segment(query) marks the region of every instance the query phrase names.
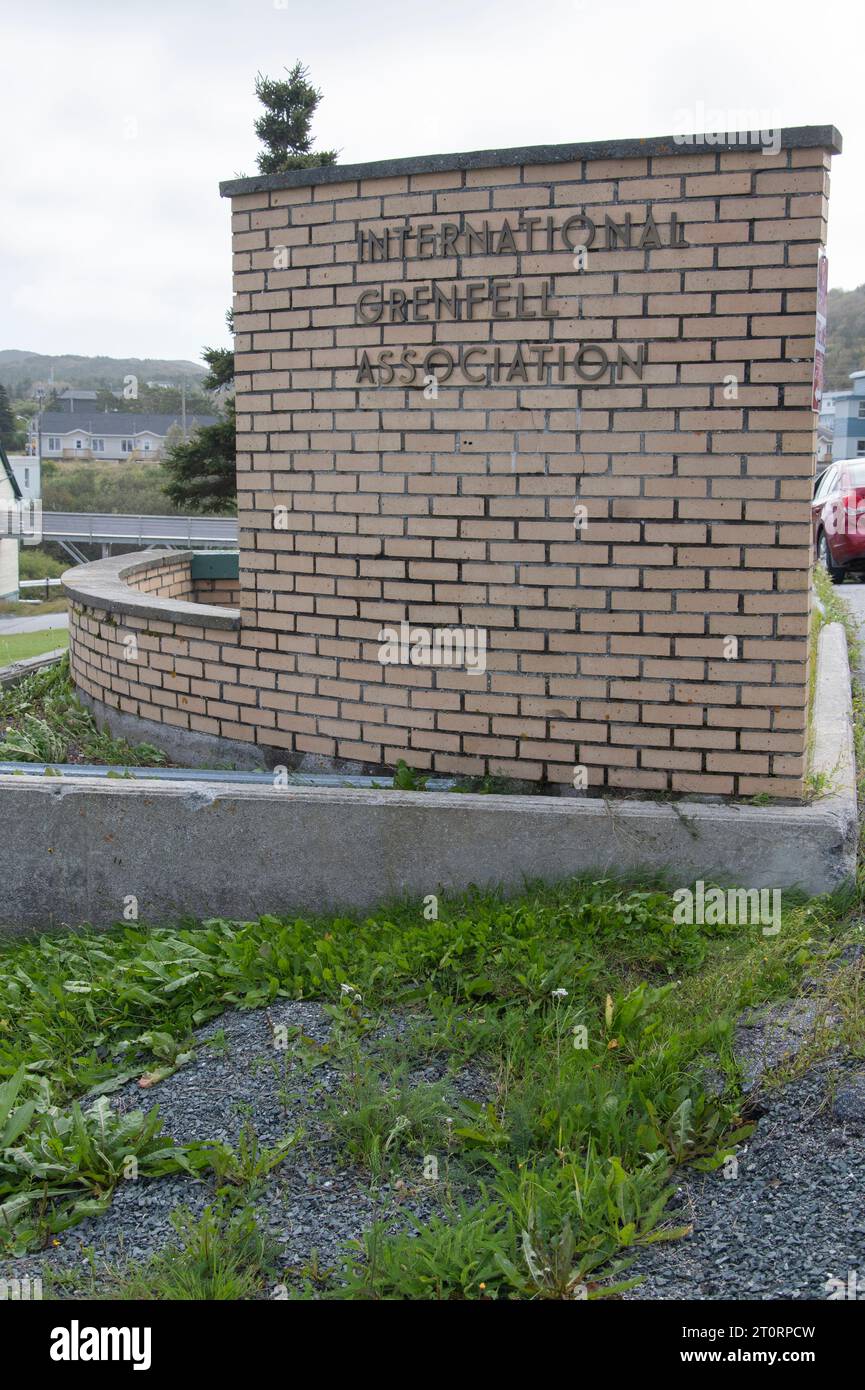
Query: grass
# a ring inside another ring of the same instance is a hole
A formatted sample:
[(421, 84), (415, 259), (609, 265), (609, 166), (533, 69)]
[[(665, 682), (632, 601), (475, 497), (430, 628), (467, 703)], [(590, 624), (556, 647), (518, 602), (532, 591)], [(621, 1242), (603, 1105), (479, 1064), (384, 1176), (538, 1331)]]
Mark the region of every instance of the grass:
[(858, 626), (846, 601), (841, 590), (833, 584), (825, 568), (820, 564), (815, 564), (813, 571), (814, 586), (825, 612), (825, 617), (821, 616), (818, 627), (836, 621), (841, 623), (846, 633), (852, 664), (857, 660), (861, 644)]
[(44, 614), (62, 613), (67, 611), (68, 605), (65, 596), (46, 600), (21, 602), (23, 601), (5, 600), (0, 601), (0, 617), (17, 617), (40, 616)]
[[(90, 1262), (90, 1288), (82, 1290), (82, 1274), (48, 1273), (46, 1281), (49, 1296), (108, 1297), (128, 1301), (230, 1301), (260, 1299), (270, 1293), (279, 1272), (279, 1251), (276, 1242), (259, 1228), (250, 1205), (237, 1202), (229, 1191), (221, 1191), (198, 1217), (185, 1207), (172, 1212), (171, 1221), (176, 1237), (168, 1249), (128, 1269), (117, 1267), (98, 1269), (92, 1251), (88, 1251)], [(286, 1296), (275, 1291), (273, 1296)]]
[(0, 635), (0, 668), (21, 660), (68, 646), (68, 632), (64, 629), (48, 629), (43, 631)]
[[(75, 1122), (124, 1080), (184, 1064), (193, 1048), (192, 1031), (227, 1007), (260, 1008), (281, 997), (322, 999), (334, 1021), (325, 1047), (297, 1037), (291, 1045), (312, 1069), (325, 1058), (338, 1068), (338, 1093), (325, 1113), (345, 1163), (433, 1197), (436, 1216), (411, 1235), (374, 1226), (334, 1270), (290, 1271), (290, 1296), (320, 1298), (596, 1298), (622, 1288), (634, 1249), (681, 1233), (665, 1217), (677, 1166), (717, 1166), (749, 1129), (730, 1041), (741, 1009), (795, 993), (803, 974), (820, 975), (854, 931), (849, 897), (785, 903), (781, 933), (765, 938), (757, 928), (676, 924), (670, 893), (659, 885), (580, 880), (506, 899), (487, 892), (438, 901), (438, 919), (427, 921), (421, 902), (404, 902), (365, 918), (263, 918), (246, 924), (216, 920), (170, 930), (131, 924), (102, 933), (85, 930), (0, 945), (0, 1080), (16, 1078), (16, 1135), (0, 1166), (0, 1249), (34, 1248), (80, 1216), (81, 1200), (107, 1201), (116, 1179), (116, 1160), (95, 1174), (83, 1136), (58, 1152), (52, 1186), (20, 1155), (40, 1146), (43, 1125)], [(298, 1137), (263, 1152), (247, 1133), (235, 1153), (220, 1146), (172, 1146), (149, 1115), (134, 1118), (145, 1162), (214, 1177), (213, 1209), (198, 1220), (183, 1217), (175, 1252), (113, 1283), (114, 1296), (258, 1297), (274, 1273), (248, 1239), (255, 1192)], [(462, 1099), (454, 1080), (468, 1066), (476, 1069), (488, 1092), (480, 1101)], [(412, 1068), (438, 1058), (442, 1080), (413, 1085)], [(721, 1076), (720, 1088), (706, 1084), (709, 1070)]]
[(256, 1299), (265, 1295), (268, 1285), (275, 1280), (278, 1266), (278, 1246), (260, 1232), (250, 1206), (234, 1207), (222, 1194), (196, 1219), (186, 1208), (173, 1213), (172, 1220), (177, 1236), (176, 1245), (135, 1269), (130, 1277), (114, 1274), (112, 1295), (124, 1300), (231, 1301)]
[(437, 1145), (445, 1131), (447, 1118), (452, 1109), (445, 1084), (418, 1084), (412, 1080), (406, 1062), (391, 1070), (354, 1056), (348, 1066), (343, 1065), (341, 1083), (336, 1093), (324, 1098), (324, 1112), (329, 1120), (333, 1137), (349, 1164), (365, 1167), (375, 1181), (391, 1170), (395, 1161), (407, 1154), (424, 1155)]
[[(93, 717), (78, 699), (70, 678), (68, 657), (51, 666), (30, 676), (0, 692), (0, 761), (63, 763), (77, 762), (121, 766), (160, 766), (167, 762), (165, 754), (150, 744), (133, 744), (112, 737), (109, 731), (100, 731)], [(56, 639), (67, 635), (59, 632), (51, 635)]]
[[(840, 622), (845, 633), (851, 670), (851, 683), (853, 718), (853, 735), (857, 774), (857, 794), (859, 806), (865, 805), (865, 688), (856, 673), (862, 661), (862, 638), (859, 625), (850, 607), (821, 565), (814, 565), (814, 580), (816, 592), (824, 607), (825, 617), (821, 618), (819, 626), (829, 622)], [(865, 893), (865, 822), (860, 827), (857, 875), (860, 893)], [(811, 665), (813, 681), (816, 664), (816, 634), (815, 630)]]

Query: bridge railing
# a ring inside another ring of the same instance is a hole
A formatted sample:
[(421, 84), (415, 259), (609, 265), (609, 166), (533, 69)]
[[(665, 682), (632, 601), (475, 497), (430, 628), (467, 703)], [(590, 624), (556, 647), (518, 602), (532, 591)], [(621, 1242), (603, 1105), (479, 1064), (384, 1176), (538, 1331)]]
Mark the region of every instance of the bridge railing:
[(46, 539), (75, 541), (94, 544), (127, 543), (145, 546), (161, 543), (184, 545), (220, 545), (235, 543), (237, 539), (237, 519), (232, 517), (184, 516), (163, 516), (59, 512), (42, 512), (42, 532)]

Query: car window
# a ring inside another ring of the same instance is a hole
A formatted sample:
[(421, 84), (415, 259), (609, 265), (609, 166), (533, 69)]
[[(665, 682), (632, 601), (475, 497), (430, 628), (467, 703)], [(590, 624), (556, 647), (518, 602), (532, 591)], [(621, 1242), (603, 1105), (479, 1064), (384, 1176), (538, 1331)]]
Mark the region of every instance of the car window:
[(865, 463), (860, 464), (854, 464), (845, 471), (849, 480), (849, 486), (854, 487), (865, 487)]
[(827, 496), (834, 482), (837, 472), (837, 468), (831, 467), (826, 469), (820, 478), (818, 479), (814, 494), (815, 501), (823, 497)]

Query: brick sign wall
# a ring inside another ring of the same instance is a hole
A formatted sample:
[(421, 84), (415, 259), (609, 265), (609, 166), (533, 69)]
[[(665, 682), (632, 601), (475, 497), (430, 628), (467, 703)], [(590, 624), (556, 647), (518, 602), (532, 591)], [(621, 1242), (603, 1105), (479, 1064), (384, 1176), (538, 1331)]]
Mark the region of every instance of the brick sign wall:
[(819, 250), (825, 242), (829, 157), (840, 146), (833, 129), (783, 131), (780, 149), (655, 141), (518, 151), (295, 172), (222, 185), (233, 201), (243, 699), (231, 731), (292, 754), (465, 773), (494, 773), (571, 785), (699, 793), (800, 795), (804, 770), (808, 689), (809, 509), (816, 432), (811, 397)]

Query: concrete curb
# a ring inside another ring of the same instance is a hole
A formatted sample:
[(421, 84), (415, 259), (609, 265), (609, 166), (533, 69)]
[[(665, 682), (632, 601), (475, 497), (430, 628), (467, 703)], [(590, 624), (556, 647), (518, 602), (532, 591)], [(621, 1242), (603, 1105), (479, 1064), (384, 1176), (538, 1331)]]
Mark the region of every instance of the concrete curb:
[(829, 780), (829, 793), (811, 806), (771, 806), (382, 791), (164, 782), (0, 776), (4, 827), (0, 842), (0, 923), (9, 930), (30, 930), (88, 922), (103, 926), (119, 920), (133, 895), (141, 920), (167, 923), (185, 915), (247, 918), (262, 913), (366, 908), (396, 896), (464, 889), (473, 884), (518, 889), (530, 878), (554, 880), (583, 872), (665, 871), (678, 886), (700, 878), (750, 887), (801, 888), (809, 894), (826, 893), (850, 879), (854, 870), (858, 829), (849, 670), (843, 631), (837, 623), (821, 631), (816, 688), (813, 772)]
[(856, 848), (858, 841), (857, 781), (853, 723), (851, 677), (846, 636), (841, 624), (836, 622), (824, 626), (819, 633), (817, 667), (812, 724), (813, 734), (810, 767), (811, 779), (823, 780), (826, 789), (814, 805), (824, 815), (834, 816), (852, 842), (850, 865), (850, 873), (855, 872)]

